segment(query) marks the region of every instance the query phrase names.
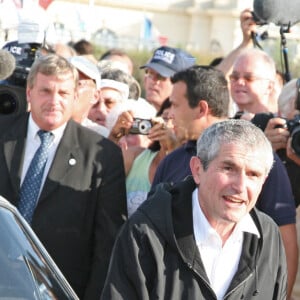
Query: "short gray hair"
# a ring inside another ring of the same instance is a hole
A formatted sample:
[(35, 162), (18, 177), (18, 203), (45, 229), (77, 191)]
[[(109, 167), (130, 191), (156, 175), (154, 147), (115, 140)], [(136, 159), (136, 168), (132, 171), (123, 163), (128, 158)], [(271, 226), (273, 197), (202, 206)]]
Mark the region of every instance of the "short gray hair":
[(36, 59), (31, 68), (27, 77), (27, 85), (30, 89), (34, 86), (36, 77), (39, 72), (45, 75), (49, 76), (53, 75), (59, 77), (65, 76), (67, 74), (71, 74), (74, 80), (75, 86), (76, 88), (78, 84), (78, 73), (76, 69), (68, 60), (61, 56), (54, 54), (47, 54), (49, 55), (41, 56)]
[(297, 79), (292, 79), (284, 85), (280, 94), (278, 98), (278, 109), (282, 117), (286, 117), (293, 112), (296, 108), (295, 104), (298, 93), (297, 83)]
[(243, 120), (229, 119), (229, 120), (218, 122), (209, 127), (202, 133), (197, 142), (197, 155), (200, 159), (205, 171), (208, 167), (209, 163), (216, 158), (223, 144), (236, 144), (245, 146), (249, 151), (254, 150), (258, 151), (261, 155), (261, 164), (265, 164), (265, 171), (267, 176), (273, 164), (273, 153), (271, 145), (262, 130), (257, 127), (249, 121)]

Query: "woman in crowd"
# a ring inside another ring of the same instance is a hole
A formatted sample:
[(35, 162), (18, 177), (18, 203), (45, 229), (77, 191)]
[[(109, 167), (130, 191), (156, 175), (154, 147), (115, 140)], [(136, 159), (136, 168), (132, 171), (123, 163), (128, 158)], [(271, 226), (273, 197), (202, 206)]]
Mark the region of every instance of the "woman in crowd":
[[(146, 198), (151, 186), (157, 166), (162, 159), (183, 142), (177, 140), (174, 134), (171, 121), (168, 117), (168, 112), (171, 105), (169, 99), (166, 99), (160, 109), (157, 113), (156, 117), (151, 119), (152, 127), (147, 135), (148, 139), (152, 141), (147, 148), (139, 146), (133, 146), (122, 149), (125, 167), (126, 177), (127, 199), (128, 216), (132, 215), (138, 207)], [(126, 111), (121, 113), (114, 127), (112, 128), (110, 136), (122, 136), (129, 132), (134, 120), (134, 115), (132, 111)], [(112, 139), (116, 142), (115, 138)]]

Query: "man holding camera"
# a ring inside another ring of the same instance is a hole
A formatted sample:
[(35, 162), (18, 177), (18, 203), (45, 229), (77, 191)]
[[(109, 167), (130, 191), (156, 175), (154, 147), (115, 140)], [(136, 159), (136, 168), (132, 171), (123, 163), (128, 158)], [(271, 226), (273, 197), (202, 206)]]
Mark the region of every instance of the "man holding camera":
[[(233, 69), (230, 75), (230, 88), (232, 99), (237, 105), (240, 111), (245, 113), (241, 118), (248, 118), (255, 124), (263, 129), (264, 124), (259, 117), (261, 113), (272, 113), (273, 114), (278, 112), (278, 89), (276, 78), (276, 72), (275, 63), (271, 57), (266, 53), (258, 49), (247, 49), (240, 54), (236, 59), (233, 65)], [(287, 255), (289, 275), (288, 286), (288, 299), (290, 297), (297, 272), (298, 252), (296, 229), (295, 222), (285, 220), (283, 224), (281, 224), (280, 228), (284, 241)], [(271, 187), (275, 188), (279, 183), (272, 179)], [(265, 197), (271, 197), (273, 192), (265, 194)], [(279, 195), (284, 199), (286, 196), (285, 192)]]

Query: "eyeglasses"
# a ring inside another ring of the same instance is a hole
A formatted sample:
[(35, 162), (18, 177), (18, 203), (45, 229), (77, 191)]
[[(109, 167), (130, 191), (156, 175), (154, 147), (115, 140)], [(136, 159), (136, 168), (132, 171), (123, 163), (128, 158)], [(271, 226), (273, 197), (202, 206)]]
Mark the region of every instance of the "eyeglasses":
[(250, 73), (247, 73), (242, 76), (237, 73), (233, 73), (229, 75), (229, 77), (230, 81), (235, 83), (236, 82), (240, 79), (241, 79), (245, 80), (243, 81), (249, 83), (253, 82), (257, 80), (270, 80), (270, 79), (257, 76), (254, 75)]
[(152, 79), (152, 80), (159, 81), (166, 81), (168, 78), (161, 75), (153, 70), (149, 69), (145, 69), (145, 76)]

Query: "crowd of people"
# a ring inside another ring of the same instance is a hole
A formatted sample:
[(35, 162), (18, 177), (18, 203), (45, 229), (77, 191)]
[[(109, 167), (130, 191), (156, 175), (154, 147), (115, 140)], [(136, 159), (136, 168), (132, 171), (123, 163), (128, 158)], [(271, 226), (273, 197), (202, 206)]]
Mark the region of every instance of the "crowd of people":
[(293, 299), (293, 292), (298, 270), (298, 254), (296, 210), (300, 202), (299, 180), (300, 176), (300, 123), (297, 117), (300, 112), (300, 82), (297, 78), (285, 83), (272, 58), (262, 50), (254, 47), (253, 38), (257, 26), (250, 10), (246, 9), (240, 15), (243, 42), (229, 54), (207, 65), (199, 65), (191, 54), (181, 49), (167, 46), (156, 48), (147, 62), (139, 67), (144, 71), (143, 94), (141, 85), (133, 76), (134, 62), (126, 52), (120, 49), (110, 49), (97, 60), (92, 44), (84, 39), (72, 45), (57, 44), (50, 49), (43, 49), (43, 54), (34, 61), (27, 76), (26, 91), (28, 112), (0, 117), (0, 194), (16, 206), (35, 232), (80, 299), (210, 299)]

